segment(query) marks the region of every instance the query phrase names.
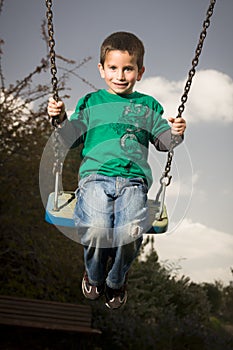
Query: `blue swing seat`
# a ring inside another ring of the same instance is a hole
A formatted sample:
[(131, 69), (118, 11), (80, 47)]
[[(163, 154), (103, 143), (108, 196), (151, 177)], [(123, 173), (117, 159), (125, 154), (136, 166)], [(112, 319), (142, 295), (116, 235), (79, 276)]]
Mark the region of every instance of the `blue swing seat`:
[[(54, 211), (54, 192), (50, 193), (47, 204), (45, 216), (45, 219), (47, 222), (56, 226), (61, 226), (66, 227), (75, 228), (75, 224), (73, 219), (73, 215), (76, 202), (76, 198), (74, 192), (65, 191), (58, 194), (58, 210)], [(160, 219), (156, 218), (156, 214), (160, 211), (160, 204), (150, 199), (148, 200), (149, 212), (149, 219), (152, 224), (150, 229), (145, 233), (149, 233), (153, 234), (158, 233), (163, 233), (167, 231), (168, 225), (168, 220), (167, 211), (165, 206), (163, 206), (163, 211)]]

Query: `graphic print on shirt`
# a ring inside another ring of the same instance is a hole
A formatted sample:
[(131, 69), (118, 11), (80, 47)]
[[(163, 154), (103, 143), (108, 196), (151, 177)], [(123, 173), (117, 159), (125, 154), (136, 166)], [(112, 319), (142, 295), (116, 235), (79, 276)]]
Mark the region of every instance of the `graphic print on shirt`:
[(131, 101), (129, 105), (125, 106), (123, 112), (121, 116), (116, 124), (111, 124), (112, 128), (120, 135), (120, 144), (122, 149), (128, 154), (135, 159), (141, 159), (143, 155), (143, 151), (142, 150), (143, 146), (146, 146), (148, 138), (147, 123), (147, 119), (150, 112), (149, 107), (141, 104), (135, 104)]

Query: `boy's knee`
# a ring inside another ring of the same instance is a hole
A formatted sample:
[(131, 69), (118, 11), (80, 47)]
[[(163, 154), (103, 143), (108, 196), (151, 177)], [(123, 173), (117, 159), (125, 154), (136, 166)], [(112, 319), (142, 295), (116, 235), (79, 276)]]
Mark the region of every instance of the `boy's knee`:
[(143, 224), (142, 226), (140, 220), (136, 220), (126, 225), (120, 226), (115, 229), (114, 240), (115, 246), (119, 246), (128, 244), (136, 240), (141, 237), (142, 237), (144, 230)]
[(82, 229), (84, 228), (78, 230), (80, 237), (81, 235), (81, 239), (80, 239), (82, 244), (88, 246), (100, 248), (108, 248), (112, 247), (113, 237), (113, 233), (112, 235), (113, 230), (112, 228), (108, 228), (98, 227), (98, 225), (94, 226), (92, 226), (85, 229)]

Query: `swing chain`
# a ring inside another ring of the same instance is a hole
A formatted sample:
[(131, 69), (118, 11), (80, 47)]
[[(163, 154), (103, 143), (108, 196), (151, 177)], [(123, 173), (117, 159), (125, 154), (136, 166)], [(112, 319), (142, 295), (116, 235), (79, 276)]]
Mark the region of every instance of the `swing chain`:
[(205, 38), (206, 38), (207, 32), (208, 27), (209, 29), (210, 23), (210, 19), (213, 14), (214, 7), (216, 2), (216, 0), (211, 0), (211, 2), (207, 11), (205, 20), (204, 20), (203, 24), (203, 28), (200, 34), (199, 41), (197, 47), (195, 51), (195, 56), (193, 60), (192, 61), (192, 66), (188, 74), (188, 78), (185, 85), (184, 90), (184, 92), (181, 98), (181, 103), (179, 107), (178, 108), (178, 113), (177, 117), (181, 117), (183, 112), (185, 108), (185, 103), (187, 102), (189, 90), (190, 90), (192, 82), (192, 80), (196, 72), (196, 68), (199, 62), (199, 58), (201, 54)]
[(168, 152), (167, 157), (167, 161), (165, 167), (165, 169), (160, 179), (160, 183), (161, 185), (164, 184), (167, 186), (169, 186), (171, 182), (172, 177), (173, 176), (169, 175), (171, 169), (171, 165), (174, 153), (174, 145)]
[(48, 42), (50, 50), (49, 54), (50, 60), (50, 64), (51, 68), (50, 69), (52, 77), (51, 81), (53, 90), (53, 97), (55, 101), (59, 101), (58, 90), (58, 80), (56, 76), (57, 72), (56, 61), (56, 56), (54, 48), (55, 46), (54, 34), (53, 19), (52, 4), (52, 0), (46, 0), (47, 12), (46, 11), (47, 20), (48, 32), (49, 40)]
[[(51, 72), (52, 78), (51, 78), (53, 97), (55, 101), (59, 101), (58, 88), (58, 80), (56, 76), (57, 72), (56, 62), (55, 45), (54, 34), (53, 19), (52, 4), (52, 0), (45, 0), (47, 9), (46, 13), (47, 21), (48, 34), (49, 38), (48, 42), (50, 50), (49, 52)], [(58, 121), (59, 117), (52, 118), (52, 124), (55, 128), (53, 135), (53, 139), (54, 157), (55, 158), (53, 166), (53, 173), (55, 176), (55, 187), (54, 206), (53, 211), (59, 211), (58, 204), (58, 196), (59, 178), (62, 173), (63, 163), (61, 160), (63, 155), (61, 150), (61, 146), (60, 137), (58, 132), (58, 128), (59, 124)]]
[[(188, 99), (188, 94), (190, 90), (193, 78), (196, 72), (196, 68), (199, 62), (200, 57), (205, 39), (207, 34), (207, 30), (210, 25), (210, 19), (213, 14), (215, 4), (217, 0), (211, 0), (209, 7), (207, 11), (205, 21), (204, 19), (202, 30), (200, 34), (199, 41), (195, 51), (195, 55), (192, 61), (192, 66), (188, 74), (188, 78), (185, 85), (183, 94), (181, 97), (181, 103), (178, 108), (178, 114), (176, 118), (181, 118), (185, 108), (185, 104)], [(167, 187), (171, 182), (172, 177), (169, 173), (171, 169), (171, 165), (174, 153), (174, 148), (179, 142), (180, 136), (176, 135), (172, 135), (171, 140), (170, 148), (168, 152), (167, 161), (166, 166), (165, 164), (165, 169), (160, 180), (161, 185), (164, 181)]]

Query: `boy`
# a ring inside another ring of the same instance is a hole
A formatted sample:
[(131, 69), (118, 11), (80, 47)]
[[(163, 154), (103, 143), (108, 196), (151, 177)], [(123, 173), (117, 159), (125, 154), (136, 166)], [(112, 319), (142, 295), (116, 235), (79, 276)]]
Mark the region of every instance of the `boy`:
[[(106, 306), (112, 309), (116, 309), (124, 305), (127, 299), (126, 278), (129, 268), (136, 257), (142, 242), (142, 235), (148, 228), (147, 192), (152, 182), (151, 170), (147, 162), (149, 141), (160, 151), (169, 151), (171, 140), (171, 134), (179, 135), (181, 143), (186, 124), (183, 118), (168, 118), (172, 125), (162, 118), (163, 108), (153, 97), (133, 91), (136, 82), (141, 80), (145, 69), (143, 65), (144, 49), (143, 43), (134, 34), (126, 32), (116, 32), (107, 37), (101, 46), (100, 61), (98, 65), (101, 77), (105, 80), (108, 90), (103, 89), (87, 95), (78, 102), (75, 112), (68, 121), (62, 101), (56, 102), (51, 98), (48, 104), (48, 115), (53, 118), (58, 116), (59, 131), (64, 140), (71, 146), (83, 144), (82, 156), (83, 160), (79, 170), (80, 179), (77, 194), (77, 203), (74, 215), (75, 222), (84, 248), (84, 255), (85, 271), (82, 283), (82, 289), (85, 297), (94, 300), (98, 298), (105, 292)], [(109, 258), (112, 259), (109, 267)]]

